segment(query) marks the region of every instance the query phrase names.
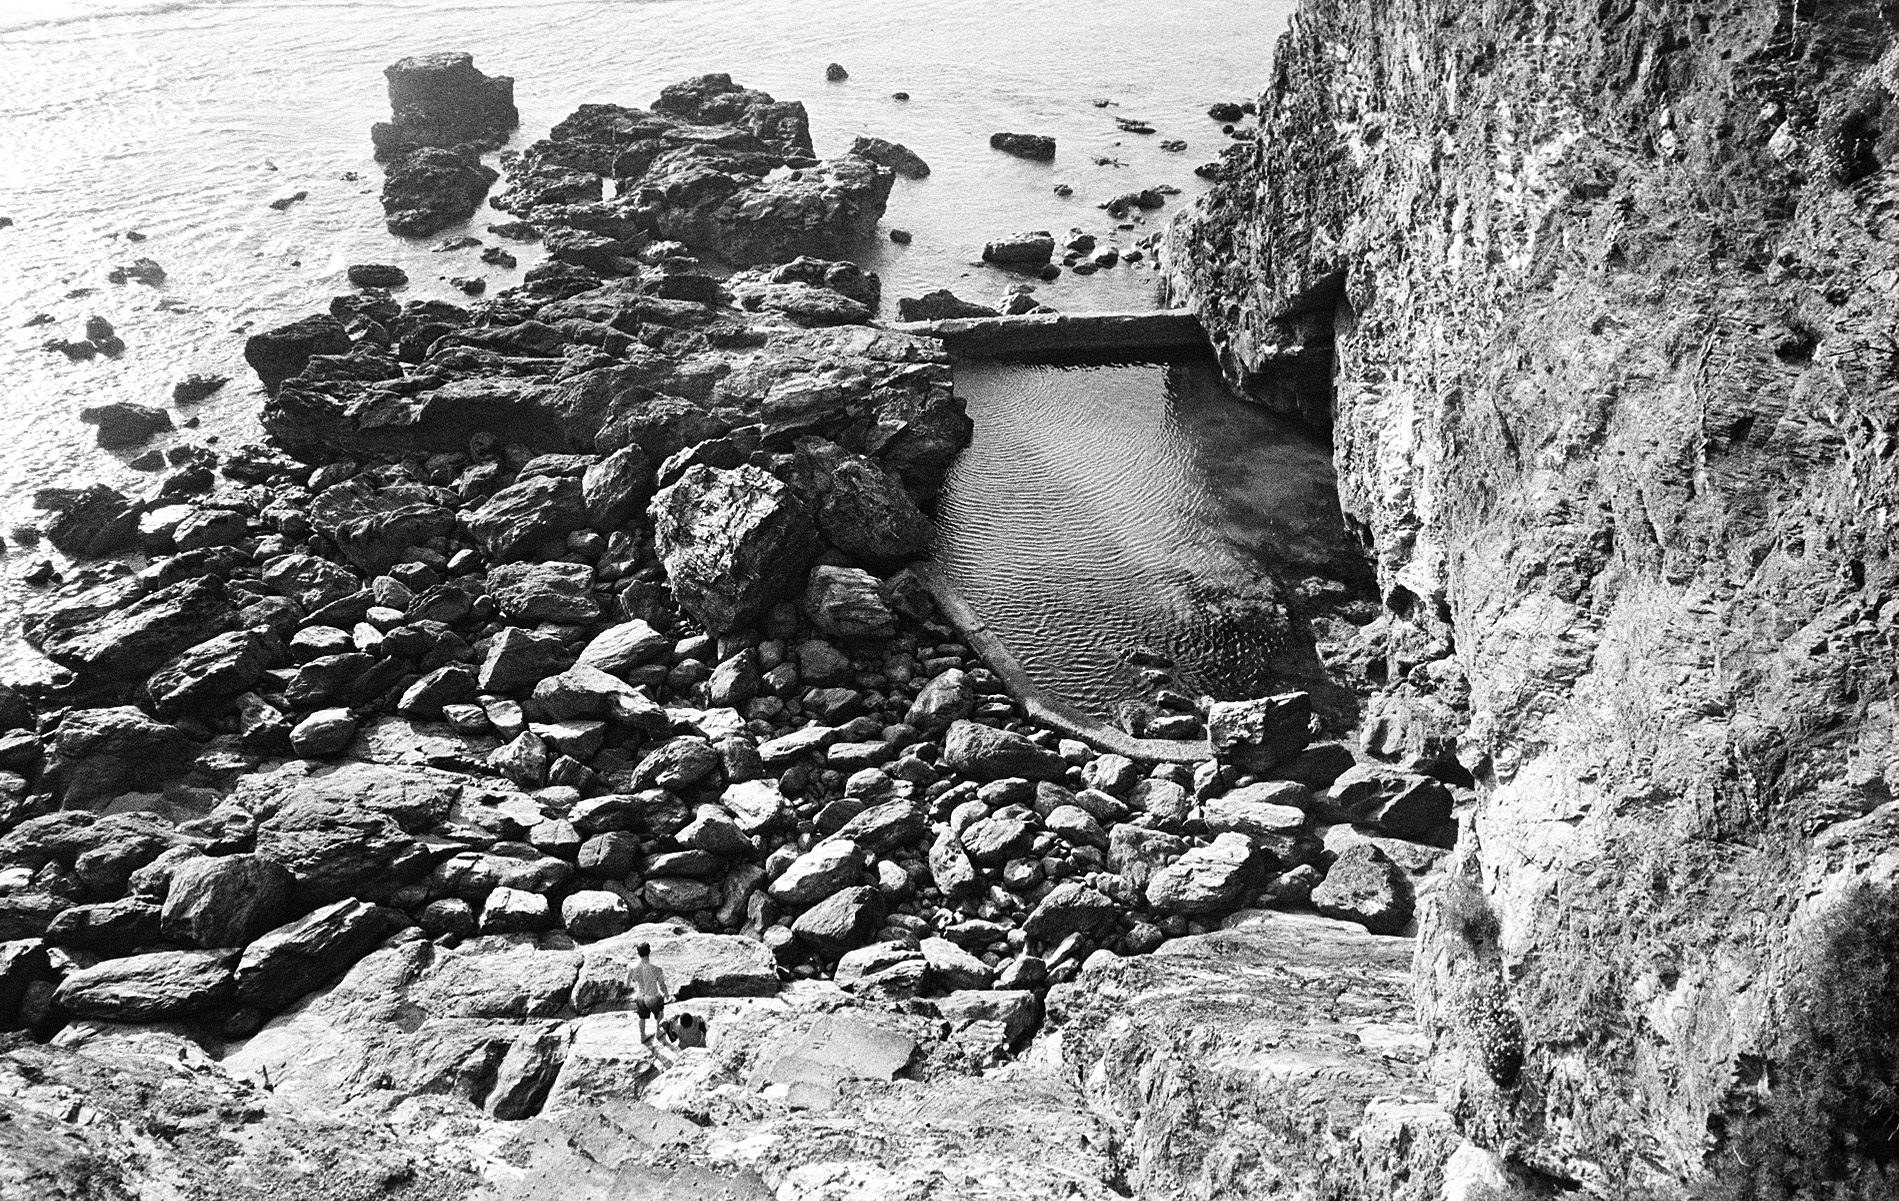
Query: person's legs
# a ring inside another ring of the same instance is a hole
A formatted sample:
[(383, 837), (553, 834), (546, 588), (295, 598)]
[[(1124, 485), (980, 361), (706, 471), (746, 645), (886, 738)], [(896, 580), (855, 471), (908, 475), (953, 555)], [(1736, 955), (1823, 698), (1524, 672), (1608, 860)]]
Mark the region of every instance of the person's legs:
[(651, 1007), (643, 1000), (638, 1000), (636, 1004), (637, 1019), (639, 1024), (639, 1035), (642, 1042), (647, 1041), (646, 1020), (651, 1014)]

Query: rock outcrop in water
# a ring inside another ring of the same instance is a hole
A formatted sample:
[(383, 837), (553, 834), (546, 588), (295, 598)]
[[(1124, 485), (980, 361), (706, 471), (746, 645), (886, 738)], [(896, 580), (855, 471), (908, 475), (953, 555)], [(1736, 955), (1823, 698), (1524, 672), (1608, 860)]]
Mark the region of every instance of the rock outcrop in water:
[[(496, 205), (538, 224), (548, 220), (584, 228), (610, 239), (635, 230), (678, 242), (734, 265), (780, 262), (802, 255), (844, 258), (873, 234), (895, 178), (892, 169), (855, 149), (836, 159), (819, 160), (813, 151), (804, 105), (743, 88), (723, 74), (700, 77), (665, 89), (651, 110), (609, 105), (584, 105), (552, 130), (550, 137), (528, 147), (510, 167), (508, 187)], [(614, 181), (614, 198), (605, 200), (604, 182)]]
[(377, 158), (386, 164), (382, 199), (389, 230), (403, 236), (426, 236), (470, 219), (499, 174), (480, 162), (480, 153), (500, 147), (519, 123), (511, 77), (488, 77), (476, 69), (465, 51), (403, 58), (386, 69), (393, 120), (374, 124), (371, 131)]
[(1427, 910), (1417, 978), (1437, 1078), (1466, 1140), (1458, 1171), (1511, 1197), (1579, 1186), (1598, 1196), (1892, 1196), (1895, 991), (1893, 601), (1894, 394), (1885, 334), (1895, 316), (1892, 244), (1878, 233), (1890, 184), (1896, 31), (1879, 6), (1391, 6), (1312, 0), (1279, 47), (1256, 138), (1228, 148), (1215, 194), (1168, 238), (1174, 293), (1201, 314), (1232, 376), (1263, 394), (1282, 347), (1333, 341), (1335, 397), (1315, 415), (1332, 419), (1342, 502), (1377, 559), (1387, 611), (1369, 748), (1402, 759), (1462, 762), (1482, 787), (1453, 859), (1454, 884)]

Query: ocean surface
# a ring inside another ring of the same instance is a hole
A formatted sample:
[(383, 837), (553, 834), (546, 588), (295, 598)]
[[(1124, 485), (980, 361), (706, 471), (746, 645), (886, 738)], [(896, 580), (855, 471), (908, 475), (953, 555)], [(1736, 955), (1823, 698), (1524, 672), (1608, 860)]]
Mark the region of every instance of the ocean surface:
[[(175, 410), (183, 428), (152, 443), (252, 439), (262, 394), (240, 356), (245, 335), (325, 307), (352, 262), (397, 262), (414, 280), (406, 295), (462, 299), (446, 278), (482, 274), (499, 291), (537, 261), (529, 246), (513, 272), (481, 265), (477, 250), (433, 252), (455, 229), (422, 241), (394, 238), (383, 227), (368, 126), (389, 116), (383, 66), (409, 53), (465, 48), (486, 73), (513, 75), (523, 122), (512, 146), (529, 144), (583, 101), (649, 105), (663, 85), (708, 71), (807, 105), (819, 154), (841, 153), (859, 133), (904, 142), (933, 166), (925, 181), (898, 180), (884, 224), (914, 233), (908, 247), (878, 237), (857, 257), (884, 277), (886, 302), (941, 286), (992, 303), (1013, 279), (979, 263), (984, 241), (1018, 229), (1084, 230), (1126, 248), (1206, 188), (1191, 172), (1228, 143), (1206, 106), (1251, 98), (1269, 76), (1271, 47), (1291, 12), (1291, 0), (1238, 4), (1199, 0), (1092, 0), (1088, 3), (876, 0), (0, 0), (0, 214), (14, 223), (0, 230), (0, 413), (8, 443), (0, 462), (0, 534), (32, 521), (33, 489), (102, 481), (136, 491), (153, 481), (128, 465), (137, 452), (99, 450), (79, 410), (116, 399), (168, 405), (172, 383), (192, 371), (228, 375), (232, 382), (208, 402)], [(1151, 306), (1158, 276), (1143, 264), (1043, 284), (1039, 296), (1070, 312)], [(49, 337), (78, 337), (91, 315), (107, 318), (127, 344), (122, 355), (75, 364), (40, 347)], [(1165, 183), (1183, 192), (1124, 232), (1096, 205), (1114, 194)], [(1061, 146), (1054, 164), (1029, 163), (990, 150), (987, 135), (1001, 129), (1054, 134)], [(107, 271), (144, 256), (168, 272), (162, 287), (108, 283)], [(12, 579), (32, 557), (14, 543), (0, 563), (4, 609), (19, 597)], [(1154, 136), (1121, 133), (1115, 116), (1150, 121)], [(483, 209), (467, 230), (485, 238), (484, 225), (507, 216)], [(826, 82), (831, 61), (848, 68), (849, 80)], [(279, 212), (269, 202), (299, 192), (307, 197)]]

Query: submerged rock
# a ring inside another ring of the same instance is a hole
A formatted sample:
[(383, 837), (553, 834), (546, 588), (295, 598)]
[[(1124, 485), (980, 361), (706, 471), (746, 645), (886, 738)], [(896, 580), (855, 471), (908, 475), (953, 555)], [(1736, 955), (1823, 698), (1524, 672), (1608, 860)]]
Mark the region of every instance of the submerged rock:
[(996, 317), (1000, 311), (991, 307), (963, 300), (947, 289), (939, 289), (919, 297), (898, 299), (898, 319), (905, 321), (929, 321), (954, 318), (975, 317)]

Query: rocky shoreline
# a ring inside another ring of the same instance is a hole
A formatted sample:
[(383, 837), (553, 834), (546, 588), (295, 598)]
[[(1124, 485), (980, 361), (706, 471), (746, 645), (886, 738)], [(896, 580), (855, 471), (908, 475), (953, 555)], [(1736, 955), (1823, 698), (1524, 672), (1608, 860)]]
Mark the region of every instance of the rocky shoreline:
[[(1202, 707), (1212, 754), (1202, 765), (1138, 763), (1038, 728), (942, 616), (908, 564), (929, 546), (931, 498), (969, 433), (940, 341), (871, 324), (879, 280), (836, 254), (868, 236), (890, 187), (889, 152), (816, 161), (802, 108), (711, 75), (666, 89), (652, 111), (587, 105), (513, 160), (497, 204), (530, 224), (552, 255), (519, 286), (463, 308), (365, 288), (249, 343), (271, 442), (182, 459), (142, 498), (100, 486), (46, 496), (48, 541), (79, 560), (136, 549), (148, 562), (84, 565), (30, 606), (26, 637), (67, 671), (54, 684), (0, 695), (0, 1026), (31, 1035), (0, 1056), (0, 1115), (45, 1110), (36, 1077), (60, 1048), (164, 1077), (182, 1062), (207, 1106), (257, 1107), (291, 1139), (329, 1139), (317, 1114), (370, 1117), (402, 1156), (430, 1129), (451, 1135), (397, 1183), (404, 1195), (449, 1195), (506, 1159), (609, 1180), (628, 1168), (574, 1155), (575, 1123), (606, 1122), (647, 1150), (691, 1143), (702, 1185), (833, 1196), (809, 1168), (851, 1156), (786, 1151), (817, 1120), (921, 1080), (975, 1108), (1037, 1105), (1077, 1122), (1086, 1076), (1030, 1052), (1046, 1012), (1071, 1012), (1116, 963), (1302, 910), (1389, 935), (1407, 932), (1469, 783), (1446, 758), (1362, 763), (1300, 693)], [(463, 180), (402, 169), (505, 137), (512, 93), (456, 55), (391, 67), (395, 122), (377, 128), (397, 212), (461, 210)], [(629, 1035), (625, 972), (641, 940), (716, 1030), (712, 1055), (666, 1054)], [(1033, 1191), (1113, 1192), (1116, 1136), (1079, 1151), (1008, 1144), (987, 1168)], [(880, 1166), (836, 1168), (873, 1193), (948, 1149), (918, 1135)], [(748, 1128), (781, 1149), (748, 1157), (709, 1146)], [(0, 1166), (27, 1161), (19, 1122), (0, 1129)], [(161, 1147), (117, 1172), (183, 1173)], [(559, 1114), (560, 1138), (508, 1126)]]

